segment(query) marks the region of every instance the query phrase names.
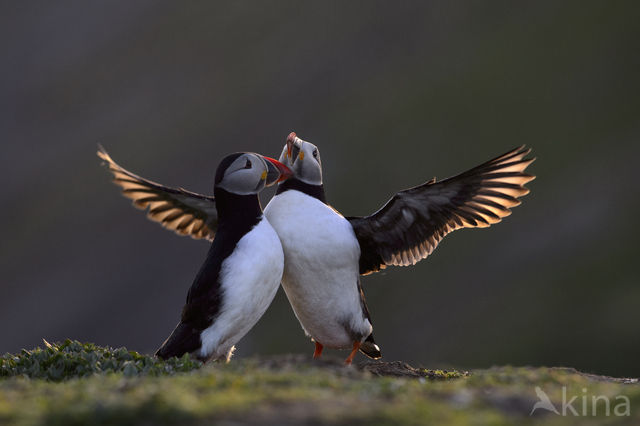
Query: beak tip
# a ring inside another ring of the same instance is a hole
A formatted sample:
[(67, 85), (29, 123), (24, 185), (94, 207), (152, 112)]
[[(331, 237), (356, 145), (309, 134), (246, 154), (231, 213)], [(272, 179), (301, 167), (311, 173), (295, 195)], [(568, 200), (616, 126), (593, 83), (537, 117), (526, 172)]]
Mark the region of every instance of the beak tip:
[(288, 136), (286, 140), (287, 150), (288, 157), (291, 158), (293, 146), (294, 142), (297, 137), (296, 133), (292, 131)]

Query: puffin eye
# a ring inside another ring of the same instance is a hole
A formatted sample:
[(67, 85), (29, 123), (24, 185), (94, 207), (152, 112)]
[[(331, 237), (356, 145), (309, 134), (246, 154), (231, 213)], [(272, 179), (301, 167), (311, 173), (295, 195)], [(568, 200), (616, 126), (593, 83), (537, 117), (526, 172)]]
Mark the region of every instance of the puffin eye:
[(250, 169), (252, 166), (252, 164), (250, 160), (248, 159), (247, 158), (246, 163), (244, 168), (246, 169)]
[(317, 158), (318, 156), (318, 150), (316, 149), (315, 148), (312, 154), (314, 158)]

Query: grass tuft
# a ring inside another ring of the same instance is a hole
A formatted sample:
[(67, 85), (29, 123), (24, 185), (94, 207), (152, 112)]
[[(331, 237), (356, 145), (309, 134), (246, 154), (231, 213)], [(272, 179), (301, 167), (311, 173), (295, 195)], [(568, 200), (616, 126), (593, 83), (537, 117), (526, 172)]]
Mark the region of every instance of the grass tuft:
[(45, 347), (28, 350), (23, 349), (20, 354), (6, 354), (0, 358), (0, 377), (11, 377), (20, 376), (35, 379), (44, 379), (55, 382), (97, 374), (122, 373), (125, 377), (170, 375), (180, 372), (187, 372), (201, 367), (202, 362), (190, 358), (188, 354), (180, 358), (172, 358), (166, 361), (159, 360), (155, 357), (141, 354), (122, 348), (101, 347), (91, 343), (82, 343), (78, 341), (68, 339), (63, 342), (51, 343), (44, 340)]

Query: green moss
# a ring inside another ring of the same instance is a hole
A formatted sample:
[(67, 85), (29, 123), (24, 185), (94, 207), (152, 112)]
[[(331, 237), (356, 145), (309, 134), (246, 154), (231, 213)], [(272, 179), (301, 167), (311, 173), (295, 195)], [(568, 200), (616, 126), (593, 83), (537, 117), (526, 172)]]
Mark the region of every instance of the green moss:
[[(121, 349), (102, 348), (69, 341), (46, 348), (3, 357), (4, 379), (0, 380), (0, 424), (31, 425), (93, 425), (159, 424), (174, 425), (205, 424), (217, 421), (275, 424), (289, 423), (407, 425), (436, 424), (600, 424), (605, 420), (621, 424), (637, 424), (640, 419), (640, 385), (620, 383), (609, 378), (585, 375), (568, 369), (502, 367), (465, 373), (440, 370), (418, 370), (421, 377), (401, 377), (381, 376), (368, 372), (366, 367), (344, 367), (340, 362), (318, 361), (297, 357), (239, 359), (227, 364), (209, 364), (203, 367), (187, 358), (175, 359), (165, 362)], [(605, 395), (612, 399), (622, 394), (630, 399), (631, 415), (623, 418), (605, 415), (602, 409), (596, 417), (564, 417), (542, 411), (530, 418), (529, 413), (537, 400), (535, 386), (542, 388), (556, 406), (561, 407), (563, 388), (569, 395)], [(61, 379), (50, 373), (50, 367), (61, 368)], [(390, 363), (393, 375), (398, 372), (399, 363)], [(104, 368), (105, 360), (112, 360), (111, 368)], [(60, 352), (68, 363), (59, 363)]]
[(114, 373), (119, 372), (126, 376), (173, 374), (177, 372), (187, 372), (200, 367), (203, 363), (192, 359), (187, 355), (181, 358), (173, 358), (165, 362), (153, 357), (140, 354), (134, 351), (129, 351), (124, 348), (99, 347), (91, 343), (83, 343), (67, 339), (63, 342), (51, 344), (45, 341), (45, 348), (39, 347), (29, 351), (24, 349), (19, 355), (6, 354), (0, 358), (0, 377), (24, 376), (30, 378), (39, 378), (55, 381), (67, 380), (71, 378), (84, 377), (94, 374)]
[(447, 380), (456, 379), (469, 376), (469, 372), (461, 372), (454, 370), (448, 371), (450, 370), (435, 370), (421, 369), (420, 372), (426, 377), (430, 379), (437, 380)]

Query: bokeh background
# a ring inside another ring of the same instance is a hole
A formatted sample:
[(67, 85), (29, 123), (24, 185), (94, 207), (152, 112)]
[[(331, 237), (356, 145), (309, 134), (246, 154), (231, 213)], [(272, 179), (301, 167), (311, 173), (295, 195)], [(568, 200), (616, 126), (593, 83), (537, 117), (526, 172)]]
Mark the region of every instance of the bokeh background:
[[(165, 339), (177, 321), (186, 292), (207, 251), (207, 243), (179, 237), (150, 222), (121, 196), (94, 153), (101, 142), (121, 165), (145, 177), (167, 184), (210, 194), (216, 163), (230, 151), (253, 150), (277, 157), (290, 130), (321, 147), (329, 202), (348, 216), (372, 213), (397, 190), (437, 177), (454, 175), (523, 143), (534, 148), (532, 192), (507, 220), (487, 230), (465, 230), (449, 235), (428, 259), (411, 268), (392, 268), (363, 280), (378, 339), (387, 360), (399, 359), (428, 367), (478, 368), (501, 364), (567, 366), (610, 375), (640, 375), (640, 284), (637, 273), (639, 196), (637, 171), (640, 152), (640, 4), (636, 2), (572, 1), (494, 2), (283, 2), (68, 1), (64, 2), (3, 2), (1, 8), (0, 130), (1, 134), (0, 352), (16, 351), (67, 337), (151, 353)], [(238, 346), (237, 356), (312, 351), (281, 290), (263, 319)]]

